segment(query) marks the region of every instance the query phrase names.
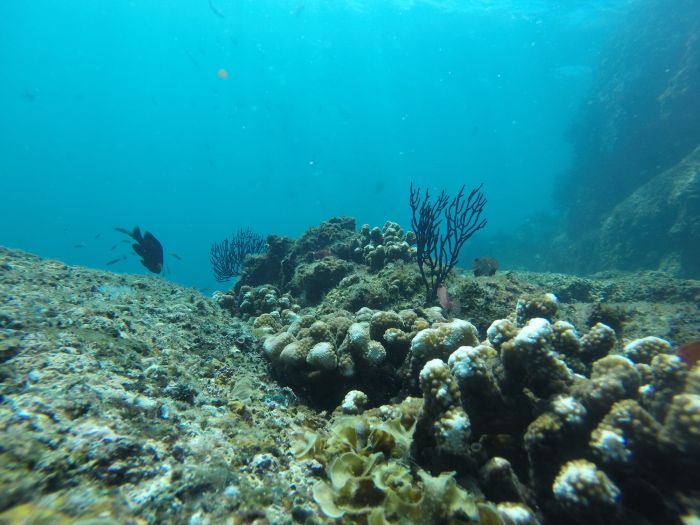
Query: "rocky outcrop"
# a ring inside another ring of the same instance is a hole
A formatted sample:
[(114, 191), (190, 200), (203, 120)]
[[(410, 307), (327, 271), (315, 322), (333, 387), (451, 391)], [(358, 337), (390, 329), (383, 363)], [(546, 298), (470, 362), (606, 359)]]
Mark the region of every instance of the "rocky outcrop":
[(559, 196), (568, 213), (569, 234), (578, 236), (596, 229), (615, 206), (657, 175), (672, 168), (700, 144), (700, 114), (695, 108), (700, 107), (700, 3), (694, 0), (680, 0), (673, 2), (662, 0), (645, 0), (636, 3), (610, 41), (596, 69), (592, 89), (583, 104), (579, 120), (571, 131), (574, 153), (573, 167), (561, 182)]
[(652, 179), (616, 206), (603, 223), (594, 243), (600, 266), (629, 270), (648, 268), (662, 269), (678, 275), (700, 277), (700, 145), (677, 165)]

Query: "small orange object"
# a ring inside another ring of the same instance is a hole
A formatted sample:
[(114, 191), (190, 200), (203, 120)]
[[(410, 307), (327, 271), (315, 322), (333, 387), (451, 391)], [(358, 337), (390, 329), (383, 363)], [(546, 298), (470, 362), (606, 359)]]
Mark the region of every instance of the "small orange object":
[(224, 80), (227, 79), (229, 75), (226, 69), (222, 68), (220, 68), (217, 72), (218, 79), (219, 78)]

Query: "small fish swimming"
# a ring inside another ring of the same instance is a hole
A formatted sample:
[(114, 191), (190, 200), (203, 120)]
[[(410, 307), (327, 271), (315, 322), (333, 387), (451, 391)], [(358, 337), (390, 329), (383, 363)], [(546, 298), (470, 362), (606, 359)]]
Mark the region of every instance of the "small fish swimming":
[(223, 12), (211, 1), (213, 0), (208, 0), (208, 3), (211, 10), (215, 15), (221, 18), (225, 18), (225, 16)]
[(593, 67), (585, 64), (568, 64), (570, 65), (565, 65), (554, 68), (551, 71), (555, 78), (561, 79), (580, 80), (591, 76), (593, 72)]
[(30, 103), (35, 101), (37, 97), (38, 91), (38, 89), (34, 88), (26, 88), (22, 93), (23, 98)]
[(124, 256), (114, 259), (111, 260), (105, 263), (107, 265), (105, 266), (110, 266), (124, 260), (126, 260), (126, 256)]
[(186, 53), (188, 57), (191, 62), (197, 69), (201, 70), (202, 68), (200, 63), (190, 51), (187, 51)]
[(169, 255), (176, 259), (178, 261), (182, 261), (182, 259), (177, 253), (173, 252), (169, 252)]
[(295, 17), (299, 17), (304, 11), (306, 7), (307, 6), (303, 3), (299, 3), (293, 11), (293, 16)]
[(84, 243), (78, 243), (73, 245), (73, 248), (82, 248), (86, 247), (86, 244)]
[(122, 240), (116, 243), (111, 247), (109, 251), (114, 251), (120, 244), (125, 243), (130, 243), (131, 241), (124, 239), (126, 240)]
[(140, 229), (137, 225), (132, 231), (117, 227), (116, 230), (129, 236), (136, 241), (132, 246), (134, 250), (141, 258), (141, 263), (150, 271), (159, 275), (163, 268), (163, 249), (161, 244), (156, 237), (147, 231), (142, 235)]

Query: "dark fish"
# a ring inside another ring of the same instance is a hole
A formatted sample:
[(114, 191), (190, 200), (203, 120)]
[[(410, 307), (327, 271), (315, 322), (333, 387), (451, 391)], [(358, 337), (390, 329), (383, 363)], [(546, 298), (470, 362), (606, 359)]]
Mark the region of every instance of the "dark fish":
[(687, 343), (678, 348), (676, 352), (680, 359), (687, 364), (689, 368), (693, 368), (697, 363), (700, 359), (700, 340), (696, 340)]
[(86, 247), (86, 244), (84, 243), (73, 244), (73, 248), (82, 248)]
[(24, 90), (22, 94), (23, 98), (29, 102), (34, 102), (36, 99), (38, 91), (37, 89), (32, 89), (28, 88)]
[(106, 266), (110, 266), (124, 260), (126, 260), (126, 256), (124, 256), (108, 261), (106, 264)]
[(176, 260), (181, 261), (182, 261), (182, 259), (177, 253), (173, 252), (169, 252), (169, 255), (176, 259)]
[(126, 234), (136, 241), (132, 246), (134, 250), (141, 258), (141, 263), (150, 271), (157, 274), (161, 273), (163, 266), (163, 249), (161, 244), (156, 237), (147, 231), (142, 235), (140, 229), (137, 225), (131, 232), (123, 228), (114, 228), (118, 231)]
[(102, 233), (97, 233), (94, 237), (94, 239), (96, 239), (100, 238), (101, 234)]
[(225, 18), (225, 16), (223, 12), (213, 4), (212, 0), (208, 0), (208, 3), (211, 10), (214, 14), (221, 18)]

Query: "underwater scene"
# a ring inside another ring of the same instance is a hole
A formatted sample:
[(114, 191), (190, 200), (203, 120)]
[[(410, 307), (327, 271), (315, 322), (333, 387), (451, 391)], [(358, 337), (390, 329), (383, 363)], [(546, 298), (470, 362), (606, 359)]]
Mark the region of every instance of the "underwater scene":
[(700, 525), (700, 0), (3, 0), (0, 11), (0, 525), (323, 525)]

